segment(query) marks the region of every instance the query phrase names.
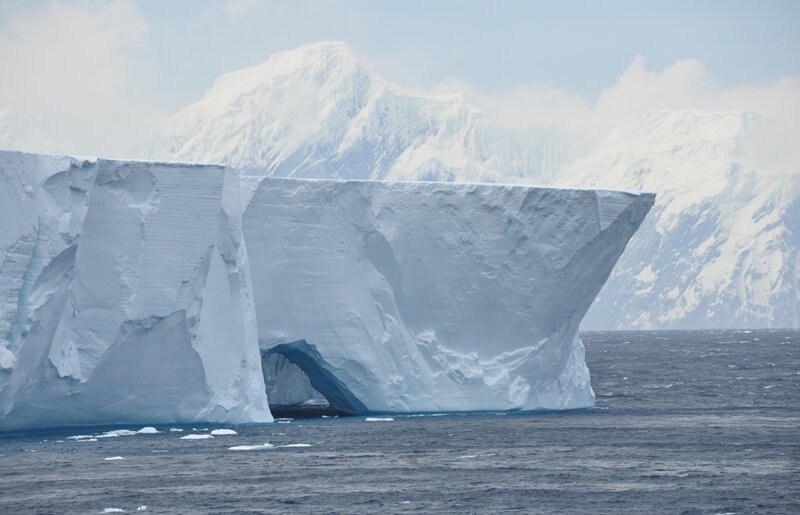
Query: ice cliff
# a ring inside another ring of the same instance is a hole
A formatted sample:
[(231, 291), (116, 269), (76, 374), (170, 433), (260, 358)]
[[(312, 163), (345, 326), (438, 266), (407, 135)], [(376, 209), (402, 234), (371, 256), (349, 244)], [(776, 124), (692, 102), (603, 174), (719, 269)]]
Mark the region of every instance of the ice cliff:
[(256, 321), (246, 252), (242, 239), (238, 175), (215, 166), (184, 166), (80, 160), (0, 151), (0, 428), (143, 421), (163, 422), (201, 420), (244, 422), (271, 420), (260, 371)]
[(221, 166), (87, 160), (0, 151), (0, 429), (128, 422), (263, 422), (271, 420), (266, 391), (289, 399), (293, 394), (263, 380), (267, 369), (282, 373), (285, 384), (302, 388), (290, 370), (300, 370), (333, 407), (352, 412), (379, 412), (580, 408), (594, 403), (577, 327), (629, 240), (654, 202), (651, 194), (496, 185), (338, 181), (246, 177)]

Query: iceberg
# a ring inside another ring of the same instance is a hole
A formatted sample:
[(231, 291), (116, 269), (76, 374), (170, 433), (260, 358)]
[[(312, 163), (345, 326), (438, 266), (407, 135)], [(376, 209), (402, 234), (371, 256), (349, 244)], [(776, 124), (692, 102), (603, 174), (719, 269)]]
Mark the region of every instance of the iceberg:
[(563, 409), (591, 406), (595, 400), (577, 331), (579, 323), (653, 203), (653, 194), (503, 185), (350, 181), (256, 177), (222, 166), (71, 158), (0, 151), (0, 429), (115, 423), (248, 423), (272, 421), (267, 395), (295, 400), (324, 398), (334, 409), (353, 414), (451, 411)]

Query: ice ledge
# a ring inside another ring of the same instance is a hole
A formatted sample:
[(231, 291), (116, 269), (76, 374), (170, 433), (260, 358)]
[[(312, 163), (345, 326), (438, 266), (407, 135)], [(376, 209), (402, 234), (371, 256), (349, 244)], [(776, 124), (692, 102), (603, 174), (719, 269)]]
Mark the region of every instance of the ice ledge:
[(357, 411), (427, 411), (509, 409), (563, 409), (590, 406), (594, 399), (576, 327), (655, 199), (652, 194), (507, 185), (251, 178), (217, 165), (88, 160), (0, 151), (0, 382), (0, 429), (123, 422), (261, 422), (270, 421), (260, 356), (291, 342), (306, 342), (290, 352), (320, 384), (328, 384)]

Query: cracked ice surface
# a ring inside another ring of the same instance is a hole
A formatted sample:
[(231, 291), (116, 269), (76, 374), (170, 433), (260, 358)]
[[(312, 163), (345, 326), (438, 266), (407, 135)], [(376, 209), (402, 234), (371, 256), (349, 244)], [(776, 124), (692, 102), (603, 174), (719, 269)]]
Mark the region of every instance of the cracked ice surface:
[(104, 423), (270, 422), (262, 368), (262, 353), (278, 350), (304, 366), (314, 387), (366, 412), (531, 409), (562, 409), (589, 406), (595, 401), (576, 328), (653, 201), (653, 196), (619, 192), (485, 185), (241, 178), (236, 171), (218, 166), (89, 160), (0, 152), (0, 429)]

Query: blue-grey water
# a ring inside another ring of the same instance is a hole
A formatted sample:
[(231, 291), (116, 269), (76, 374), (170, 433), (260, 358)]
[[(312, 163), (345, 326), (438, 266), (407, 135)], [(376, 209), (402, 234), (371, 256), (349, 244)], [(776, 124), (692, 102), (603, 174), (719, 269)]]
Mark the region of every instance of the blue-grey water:
[[(583, 334), (597, 398), (597, 408), (561, 413), (394, 416), (394, 421), (368, 423), (364, 418), (296, 419), (267, 426), (235, 428), (240, 434), (203, 440), (180, 440), (192, 430), (81, 441), (67, 437), (83, 434), (96, 435), (112, 427), (0, 435), (0, 513), (99, 513), (110, 507), (132, 512), (146, 505), (146, 513), (332, 513), (417, 512), (492, 513), (510, 511), (541, 513), (614, 513), (800, 513), (800, 330), (769, 331), (603, 332)], [(230, 451), (230, 446), (266, 444), (275, 446), (266, 450)], [(311, 444), (307, 447), (280, 447), (289, 444)]]

